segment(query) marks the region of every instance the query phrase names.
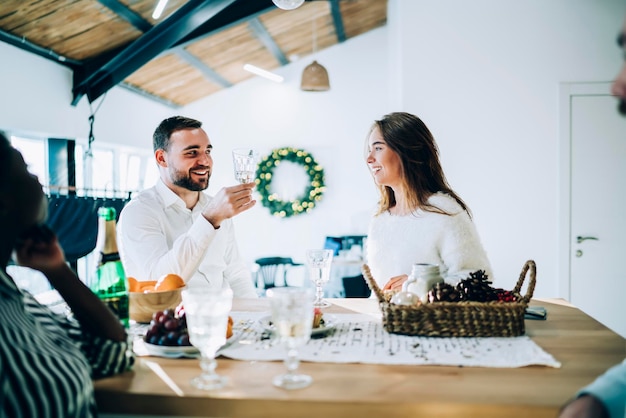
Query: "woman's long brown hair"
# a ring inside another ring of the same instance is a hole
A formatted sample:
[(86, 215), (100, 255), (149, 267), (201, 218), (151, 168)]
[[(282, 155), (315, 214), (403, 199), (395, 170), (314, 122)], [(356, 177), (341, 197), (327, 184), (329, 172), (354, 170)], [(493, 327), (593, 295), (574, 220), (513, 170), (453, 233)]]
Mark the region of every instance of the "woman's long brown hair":
[[(387, 146), (397, 154), (401, 161), (401, 167), (406, 194), (406, 200), (413, 212), (419, 209), (426, 211), (451, 215), (442, 209), (429, 204), (428, 200), (433, 193), (441, 192), (447, 194), (456, 200), (461, 207), (471, 216), (471, 212), (463, 200), (450, 187), (443, 172), (439, 159), (439, 152), (433, 136), (423, 121), (416, 116), (405, 112), (395, 112), (384, 116), (381, 120), (375, 121), (369, 133), (378, 128)], [(377, 215), (388, 210), (396, 204), (396, 197), (393, 190), (387, 186), (378, 186), (381, 196), (378, 207)]]

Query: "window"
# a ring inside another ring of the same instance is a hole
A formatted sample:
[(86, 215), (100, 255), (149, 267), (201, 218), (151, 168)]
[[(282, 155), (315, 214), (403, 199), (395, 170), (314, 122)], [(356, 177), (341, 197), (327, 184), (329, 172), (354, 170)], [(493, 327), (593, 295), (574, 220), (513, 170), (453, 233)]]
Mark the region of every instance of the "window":
[(10, 136), (11, 145), (21, 153), (28, 167), (29, 172), (36, 175), (39, 179), (40, 183), (44, 185), (48, 185), (47, 154), (47, 143), (45, 140), (37, 139), (32, 139), (15, 136)]

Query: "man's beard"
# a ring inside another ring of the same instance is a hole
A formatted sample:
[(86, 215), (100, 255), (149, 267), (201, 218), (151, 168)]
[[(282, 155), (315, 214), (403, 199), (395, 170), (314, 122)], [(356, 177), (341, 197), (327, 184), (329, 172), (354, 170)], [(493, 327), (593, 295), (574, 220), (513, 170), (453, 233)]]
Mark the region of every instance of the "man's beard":
[(172, 183), (177, 186), (184, 188), (191, 191), (200, 191), (204, 190), (208, 187), (209, 183), (210, 175), (210, 171), (208, 167), (201, 167), (197, 168), (193, 168), (189, 171), (203, 170), (207, 170), (208, 172), (207, 178), (206, 182), (194, 181), (188, 173), (171, 168), (170, 172), (172, 179)]
[(618, 109), (619, 113), (623, 116), (626, 116), (626, 98), (621, 98), (618, 105)]

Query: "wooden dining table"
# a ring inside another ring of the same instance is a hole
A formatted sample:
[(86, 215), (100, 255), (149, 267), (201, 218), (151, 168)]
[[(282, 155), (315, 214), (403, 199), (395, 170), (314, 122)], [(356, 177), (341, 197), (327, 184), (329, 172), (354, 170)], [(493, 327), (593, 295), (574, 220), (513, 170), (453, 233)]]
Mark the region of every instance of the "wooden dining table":
[[(561, 406), (581, 388), (626, 357), (626, 340), (567, 302), (557, 299), (531, 300), (531, 305), (546, 307), (547, 320), (525, 320), (526, 334), (538, 345), (561, 363), (561, 367), (531, 366), (515, 368), (386, 365), (374, 364), (301, 363), (299, 370), (313, 376), (313, 384), (305, 389), (287, 391), (271, 385), (272, 377), (284, 371), (284, 363), (277, 361), (239, 361), (219, 357), (217, 371), (230, 379), (227, 387), (214, 391), (204, 391), (193, 387), (189, 381), (200, 373), (199, 359), (175, 359), (156, 357), (138, 357), (132, 371), (94, 382), (99, 413), (109, 416), (124, 415), (230, 417), (469, 417), (556, 417)], [(325, 313), (349, 313), (380, 314), (378, 303), (375, 299), (329, 299), (332, 303)], [(233, 312), (264, 312), (269, 310), (267, 298), (254, 299), (236, 299), (233, 304)]]

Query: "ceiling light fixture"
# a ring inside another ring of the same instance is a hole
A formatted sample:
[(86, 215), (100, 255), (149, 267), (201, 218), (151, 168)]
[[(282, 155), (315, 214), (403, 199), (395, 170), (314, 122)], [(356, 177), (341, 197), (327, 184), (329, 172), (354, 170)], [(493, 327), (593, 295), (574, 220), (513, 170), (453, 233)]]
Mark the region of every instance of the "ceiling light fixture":
[(154, 12), (153, 10), (152, 18), (156, 20), (160, 18), (168, 1), (169, 0), (159, 0), (159, 1), (156, 6)]
[(272, 0), (275, 5), (279, 8), (285, 10), (292, 10), (297, 8), (301, 6), (304, 2), (304, 0)]
[(281, 76), (272, 72), (263, 69), (251, 64), (246, 64), (242, 67), (247, 71), (275, 82), (280, 83), (285, 79)]

